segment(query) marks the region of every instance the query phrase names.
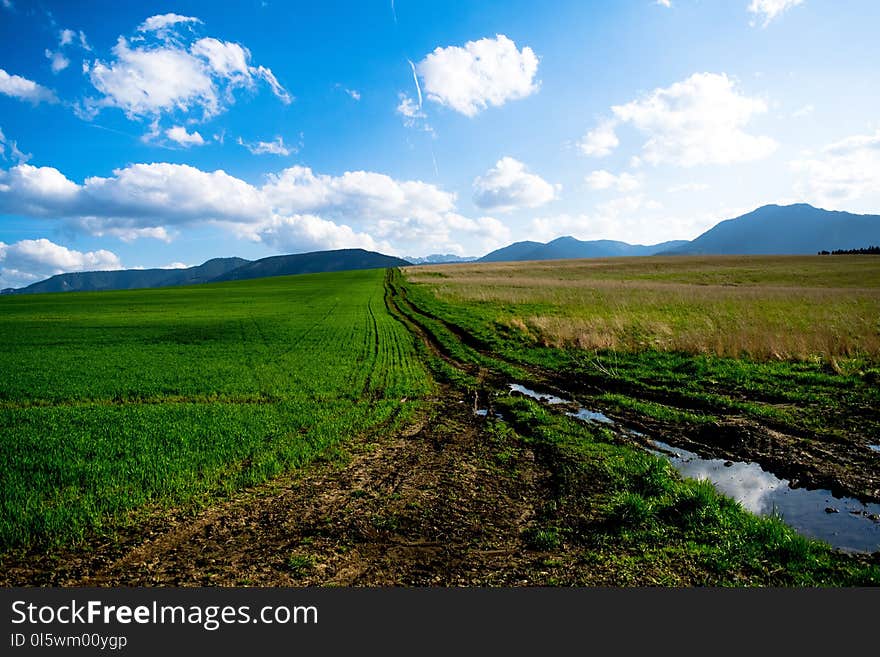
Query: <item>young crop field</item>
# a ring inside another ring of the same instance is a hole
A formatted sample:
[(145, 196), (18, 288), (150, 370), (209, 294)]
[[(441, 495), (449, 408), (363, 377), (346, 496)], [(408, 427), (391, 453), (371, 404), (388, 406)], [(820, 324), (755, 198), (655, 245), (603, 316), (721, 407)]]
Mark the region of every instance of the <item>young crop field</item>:
[(262, 279), (248, 282), (156, 290), (5, 297), (0, 300), (0, 461), (4, 465), (0, 494), (0, 547), (72, 543), (142, 507), (184, 506), (264, 480), (295, 465), (306, 463), (334, 444), (384, 422), (391, 422), (409, 407), (402, 399), (416, 400), (430, 389), (428, 378), (415, 353), (411, 336), (385, 310), (382, 271)]

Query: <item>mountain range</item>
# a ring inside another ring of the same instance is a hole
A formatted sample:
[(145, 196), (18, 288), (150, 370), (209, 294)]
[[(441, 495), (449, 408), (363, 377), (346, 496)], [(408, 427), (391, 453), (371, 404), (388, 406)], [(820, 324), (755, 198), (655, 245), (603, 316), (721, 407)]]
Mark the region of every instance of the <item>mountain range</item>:
[(412, 264), (402, 259), (360, 249), (344, 249), (291, 255), (273, 256), (254, 261), (238, 258), (220, 258), (209, 260), (201, 265), (184, 269), (154, 269), (64, 273), (19, 289), (3, 289), (4, 294), (22, 294), (73, 291), (93, 291), (163, 287), (309, 273), (406, 266)]
[(629, 256), (641, 256), (652, 255), (686, 245), (687, 241), (672, 241), (649, 246), (633, 245), (624, 242), (608, 240), (582, 241), (569, 236), (559, 238), (547, 243), (543, 243), (528, 241), (518, 242), (490, 253), (479, 259), (480, 262), (522, 261)]
[[(671, 241), (647, 246), (609, 240), (582, 241), (566, 236), (544, 243), (529, 241), (518, 242), (494, 251), (476, 260), (480, 262), (522, 261), (630, 256), (704, 254), (815, 254), (822, 250), (857, 249), (880, 244), (880, 216), (822, 210), (806, 204), (767, 205), (741, 216), (721, 222), (691, 241)], [(403, 259), (361, 249), (343, 249), (290, 255), (273, 256), (254, 261), (237, 258), (216, 258), (197, 266), (184, 269), (155, 269), (68, 273), (56, 275), (23, 288), (2, 290), (2, 294), (148, 288), (237, 280), (296, 274), (407, 266), (413, 264), (468, 262), (476, 259), (444, 254), (436, 254), (420, 258)]]

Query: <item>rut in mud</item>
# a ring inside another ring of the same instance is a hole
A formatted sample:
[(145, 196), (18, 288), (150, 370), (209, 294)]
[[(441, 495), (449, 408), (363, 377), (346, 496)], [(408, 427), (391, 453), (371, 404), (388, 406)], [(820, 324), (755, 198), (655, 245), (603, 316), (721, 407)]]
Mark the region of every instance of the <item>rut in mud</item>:
[[(14, 565), (6, 569), (4, 584), (41, 581), (57, 585), (120, 586), (253, 585), (257, 586), (352, 585), (531, 585), (558, 583), (568, 560), (561, 547), (556, 552), (537, 549), (527, 539), (545, 501), (552, 497), (552, 474), (529, 447), (506, 445), (503, 465), (497, 457), (498, 446), (481, 434), (484, 422), (465, 398), (449, 391), (433, 401), (427, 417), (393, 436), (364, 436), (347, 445), (347, 456), (315, 464), (259, 488), (244, 493), (193, 518), (183, 518), (152, 530), (150, 537), (116, 548), (42, 564)], [(578, 581), (589, 580), (589, 573), (579, 572)]]

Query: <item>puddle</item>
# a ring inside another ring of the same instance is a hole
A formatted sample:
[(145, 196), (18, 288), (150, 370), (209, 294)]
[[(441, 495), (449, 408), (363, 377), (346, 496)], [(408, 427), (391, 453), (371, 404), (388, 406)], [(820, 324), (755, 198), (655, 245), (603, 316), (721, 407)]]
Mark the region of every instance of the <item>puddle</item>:
[(722, 493), (738, 501), (751, 512), (766, 515), (776, 512), (790, 526), (803, 535), (824, 541), (841, 550), (861, 552), (874, 552), (880, 550), (880, 523), (869, 517), (880, 519), (880, 504), (864, 504), (852, 498), (835, 498), (828, 490), (791, 489), (788, 480), (778, 478), (755, 463), (733, 462), (720, 459), (704, 459), (692, 452), (657, 441), (650, 441), (653, 453), (666, 457), (683, 476), (696, 479), (708, 479)]
[(600, 412), (594, 411), (581, 407), (576, 413), (567, 413), (568, 416), (573, 417), (586, 422), (596, 422), (614, 425), (616, 422)]
[[(648, 440), (654, 448), (649, 450), (668, 459), (683, 476), (696, 479), (708, 479), (723, 494), (734, 499), (751, 512), (762, 515), (777, 514), (791, 527), (803, 535), (823, 541), (840, 550), (854, 552), (880, 552), (880, 503), (864, 504), (853, 498), (835, 498), (830, 491), (818, 489), (790, 488), (788, 480), (779, 478), (756, 463), (734, 462), (721, 459), (705, 459), (692, 452), (658, 441)], [(550, 394), (542, 394), (518, 384), (508, 384), (511, 390), (548, 404), (575, 404), (575, 402)], [(614, 425), (618, 424), (602, 413), (579, 407), (579, 411), (566, 414), (584, 421)], [(644, 437), (639, 432), (621, 428), (625, 432), (635, 436)], [(880, 452), (880, 444), (867, 446), (873, 451)]]
[[(475, 411), (475, 415), (481, 417), (488, 417), (489, 413), (488, 409), (478, 409)], [(504, 418), (502, 414), (497, 412), (493, 411), (491, 415), (494, 418), (498, 420), (504, 421)]]
[(553, 405), (560, 404), (569, 404), (574, 403), (570, 400), (564, 399), (554, 395), (539, 393), (535, 391), (518, 384), (509, 384), (509, 388), (511, 392), (517, 392), (533, 399)]

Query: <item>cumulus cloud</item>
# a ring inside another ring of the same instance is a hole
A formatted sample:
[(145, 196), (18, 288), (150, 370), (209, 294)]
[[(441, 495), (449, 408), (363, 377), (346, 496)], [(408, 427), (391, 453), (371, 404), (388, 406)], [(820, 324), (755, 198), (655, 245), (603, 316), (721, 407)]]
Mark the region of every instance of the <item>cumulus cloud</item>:
[(504, 35), (496, 35), (495, 39), (487, 38), (468, 42), (463, 46), (438, 47), (415, 66), (428, 99), (471, 117), (490, 106), (500, 106), (510, 100), (523, 98), (537, 91), (540, 85), (535, 79), (539, 61), (533, 50), (527, 46), (519, 50), (514, 42)]
[(744, 95), (726, 74), (698, 73), (665, 88), (658, 88), (641, 98), (622, 105), (612, 106), (613, 119), (605, 119), (581, 141), (581, 148), (587, 154), (606, 155), (619, 144), (614, 130), (617, 125), (629, 124), (648, 137), (643, 145), (640, 159), (652, 164), (666, 163), (686, 167), (708, 164), (728, 164), (764, 158), (775, 151), (778, 143), (770, 137), (751, 135), (744, 128), (754, 117), (767, 111), (767, 105), (763, 100)]
[(131, 119), (156, 119), (164, 115), (190, 115), (197, 112), (195, 119), (206, 120), (219, 114), (234, 102), (234, 90), (241, 88), (253, 90), (261, 79), (284, 104), (290, 103), (293, 99), (268, 67), (251, 65), (251, 52), (243, 45), (209, 37), (193, 40), (189, 35), (185, 38), (174, 33), (175, 26), (202, 21), (193, 17), (166, 14), (149, 18), (138, 28), (144, 35), (130, 41), (121, 35), (118, 39), (109, 61), (96, 60), (84, 67), (94, 88), (99, 92), (100, 97), (87, 99), (84, 114), (95, 113), (106, 107), (118, 107)]
[(49, 89), (21, 76), (8, 74), (4, 69), (0, 68), (0, 94), (4, 94), (18, 99), (30, 102), (35, 105), (44, 102), (54, 103), (58, 100), (54, 92)]
[(45, 239), (24, 240), (11, 244), (0, 243), (0, 288), (24, 286), (57, 274), (72, 272), (122, 269), (122, 265), (118, 257), (112, 251), (102, 250), (83, 252), (69, 249)]
[(50, 61), (50, 66), (53, 73), (57, 73), (63, 70), (69, 66), (70, 62), (64, 54), (59, 51), (53, 51), (46, 49), (44, 54)]
[(482, 176), (477, 177), (473, 182), (473, 200), (478, 207), (503, 212), (525, 207), (532, 208), (543, 205), (555, 199), (560, 186), (550, 184), (539, 176), (528, 172), (526, 166), (521, 162), (511, 157), (504, 157)]
[(78, 185), (54, 168), (19, 165), (0, 173), (0, 213), (64, 219), (68, 226), (95, 235), (111, 235), (130, 240), (145, 237), (170, 240), (168, 229), (208, 223), (224, 227), (238, 236), (292, 249), (376, 245), (392, 253), (425, 249), (462, 253), (456, 234), (493, 248), (510, 237), (506, 226), (492, 217), (471, 219), (456, 213), (455, 195), (422, 181), (400, 181), (383, 174), (364, 171), (347, 172), (339, 176), (317, 174), (307, 167), (294, 166), (267, 177), (265, 184), (258, 187), (221, 171), (207, 172), (180, 163), (134, 164), (114, 171), (111, 177), (90, 177)]
[(803, 0), (752, 0), (747, 10), (755, 15), (756, 19), (760, 19), (764, 28), (776, 18), (790, 9), (803, 3)]
[(166, 13), (168, 14), (156, 15), (147, 18), (137, 29), (141, 32), (159, 32), (164, 31), (175, 25), (183, 23), (202, 23), (202, 21), (196, 17), (184, 16), (173, 13)]
[(824, 208), (846, 209), (846, 203), (871, 195), (880, 196), (880, 129), (873, 134), (852, 136), (827, 146), (818, 153), (809, 154), (791, 163), (792, 170), (800, 177), (796, 183), (796, 190), (800, 196)]
[(218, 92), (204, 62), (182, 49), (171, 47), (150, 49), (138, 47), (132, 49), (125, 38), (120, 37), (113, 49), (115, 59), (106, 64), (96, 60), (93, 64), (89, 73), (92, 84), (104, 97), (95, 103), (98, 108), (103, 106), (120, 108), (131, 118), (156, 116), (162, 113), (177, 110), (187, 112), (193, 109), (201, 109), (205, 119), (215, 115), (220, 111)]
[(598, 190), (606, 190), (613, 189), (620, 192), (629, 192), (637, 189), (640, 185), (639, 180), (631, 174), (626, 172), (616, 175), (604, 170), (598, 170), (592, 172), (585, 177), (585, 181), (591, 189)]
[(293, 251), (304, 252), (329, 249), (358, 248), (375, 251), (393, 251), (393, 247), (386, 242), (378, 242), (365, 232), (358, 232), (345, 224), (338, 224), (310, 214), (286, 216), (274, 215), (271, 220), (259, 226), (256, 230), (251, 232), (252, 238), (267, 244), (281, 251)]
[(611, 120), (603, 119), (594, 129), (586, 133), (578, 145), (583, 153), (590, 156), (601, 157), (609, 155), (620, 143), (615, 131), (616, 123)]
[(187, 147), (198, 145), (204, 145), (205, 141), (199, 132), (196, 131), (189, 133), (184, 126), (175, 126), (165, 131), (166, 137), (182, 146)]
[(255, 143), (244, 142), (239, 136), (238, 143), (246, 148), (253, 154), (271, 154), (283, 156), (287, 156), (296, 152), (296, 148), (285, 145), (283, 137), (278, 136), (271, 141), (259, 141)]

